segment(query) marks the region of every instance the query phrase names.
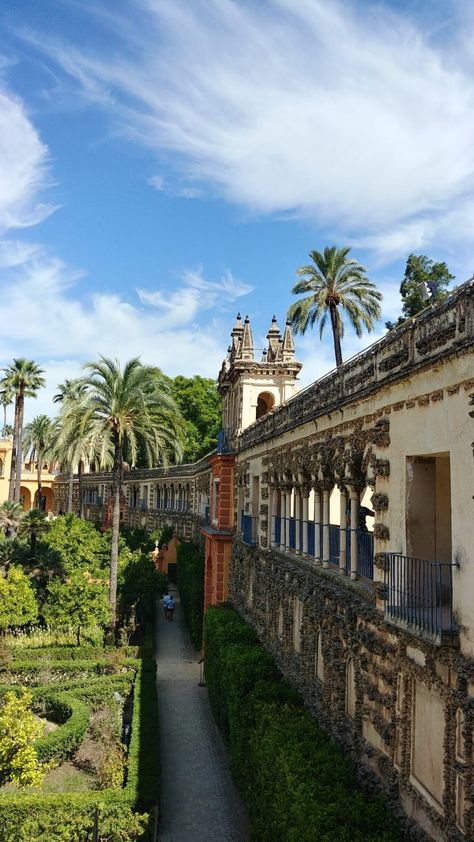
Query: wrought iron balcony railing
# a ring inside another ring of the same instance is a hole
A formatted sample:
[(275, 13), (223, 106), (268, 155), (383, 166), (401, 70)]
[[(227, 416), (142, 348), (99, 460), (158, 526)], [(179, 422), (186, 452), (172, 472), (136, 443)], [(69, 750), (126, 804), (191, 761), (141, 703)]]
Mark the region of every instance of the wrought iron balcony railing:
[(394, 553), (384, 554), (384, 610), (387, 619), (419, 636), (431, 639), (438, 643), (449, 642), (458, 637), (458, 629), (453, 611), (453, 570), (457, 565), (452, 563), (439, 562), (409, 557)]

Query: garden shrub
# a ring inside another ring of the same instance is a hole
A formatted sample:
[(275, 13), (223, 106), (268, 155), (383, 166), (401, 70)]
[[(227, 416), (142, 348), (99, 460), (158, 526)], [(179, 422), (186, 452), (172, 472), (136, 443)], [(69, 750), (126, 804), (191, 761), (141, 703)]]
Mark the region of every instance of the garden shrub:
[(354, 767), (337, 743), (315, 722), (295, 691), (281, 676), (272, 657), (258, 642), (255, 634), (229, 606), (211, 607), (205, 614), (206, 679), (213, 712), (229, 743), (233, 773), (248, 810), (252, 838), (261, 842), (359, 842), (395, 842), (401, 838), (399, 829), (381, 796), (365, 794), (357, 784)]
[(200, 648), (202, 644), (204, 593), (204, 558), (199, 545), (191, 541), (181, 541), (178, 546), (177, 553), (177, 582), (184, 614), (191, 637), (196, 648)]
[(44, 738), (46, 742), (67, 727), (74, 715), (72, 698), (77, 706), (82, 697), (91, 707), (95, 701), (108, 701), (116, 688), (125, 696), (130, 688), (132, 676), (131, 669), (136, 669), (136, 676), (130, 742), (128, 751), (126, 781), (123, 788), (113, 788), (83, 793), (64, 793), (56, 795), (8, 792), (0, 793), (0, 842), (88, 842), (92, 838), (95, 810), (99, 809), (99, 842), (136, 842), (149, 824), (148, 810), (157, 805), (159, 789), (158, 715), (156, 693), (156, 664), (150, 657), (139, 659), (125, 659), (126, 673), (115, 675), (71, 680), (53, 692), (44, 688), (36, 688), (32, 691), (37, 703), (47, 698), (51, 704), (55, 703), (57, 715), (66, 716), (66, 707), (71, 707), (71, 717), (56, 731)]
[(57, 730), (41, 737), (36, 741), (35, 746), (39, 758), (43, 763), (53, 759), (58, 762), (71, 756), (79, 747), (85, 735), (90, 723), (90, 708), (86, 703), (78, 699), (71, 693), (54, 693), (35, 696), (35, 706), (47, 719), (60, 725)]

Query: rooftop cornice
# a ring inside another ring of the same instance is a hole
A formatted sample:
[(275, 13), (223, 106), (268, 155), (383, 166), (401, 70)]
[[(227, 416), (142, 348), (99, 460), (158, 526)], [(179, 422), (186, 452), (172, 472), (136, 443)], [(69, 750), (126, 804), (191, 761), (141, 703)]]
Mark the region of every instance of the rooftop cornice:
[(364, 398), (384, 386), (405, 378), (417, 371), (461, 353), (474, 352), (474, 278), (454, 289), (445, 301), (428, 306), (415, 317), (411, 318), (356, 356), (348, 360), (338, 369), (332, 371), (244, 430), (238, 437), (237, 448), (242, 451), (290, 430), (338, 408)]

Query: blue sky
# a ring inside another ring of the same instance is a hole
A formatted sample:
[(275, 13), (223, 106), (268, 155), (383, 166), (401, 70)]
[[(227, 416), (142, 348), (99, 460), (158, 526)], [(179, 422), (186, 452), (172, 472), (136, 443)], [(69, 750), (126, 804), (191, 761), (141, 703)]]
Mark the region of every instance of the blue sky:
[[(101, 353), (126, 359), (137, 354), (171, 374), (217, 374), (236, 312), (250, 313), (256, 346), (261, 348), (273, 312), (283, 324), (297, 267), (306, 262), (309, 249), (348, 244), (384, 293), (383, 320), (373, 335), (360, 341), (347, 330), (343, 351), (346, 358), (383, 333), (383, 321), (400, 312), (398, 289), (407, 255), (413, 251), (446, 261), (460, 283), (473, 274), (472, 231), (474, 220), (474, 137), (473, 11), (469, 2), (332, 2), (328, 0), (122, 0), (102, 4), (94, 0), (6, 0), (0, 11), (0, 280), (2, 295), (1, 366), (15, 356), (29, 356), (44, 364), (49, 387), (27, 412), (52, 411), (50, 400), (58, 382), (79, 372), (81, 364)], [(297, 353), (304, 364), (303, 385), (334, 366), (329, 332), (321, 345), (316, 333), (297, 339)]]

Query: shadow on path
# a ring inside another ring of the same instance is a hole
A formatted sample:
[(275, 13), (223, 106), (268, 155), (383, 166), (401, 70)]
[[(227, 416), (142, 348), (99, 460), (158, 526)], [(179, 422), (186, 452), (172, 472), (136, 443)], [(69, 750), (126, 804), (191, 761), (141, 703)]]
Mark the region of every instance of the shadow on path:
[(166, 842), (247, 842), (248, 836), (245, 812), (230, 774), (228, 755), (211, 713), (206, 689), (198, 686), (200, 673), (196, 652), (192, 646), (185, 623), (177, 593), (173, 622), (165, 621), (162, 603), (158, 604), (157, 641), (157, 683), (160, 729), (161, 783), (159, 840)]

